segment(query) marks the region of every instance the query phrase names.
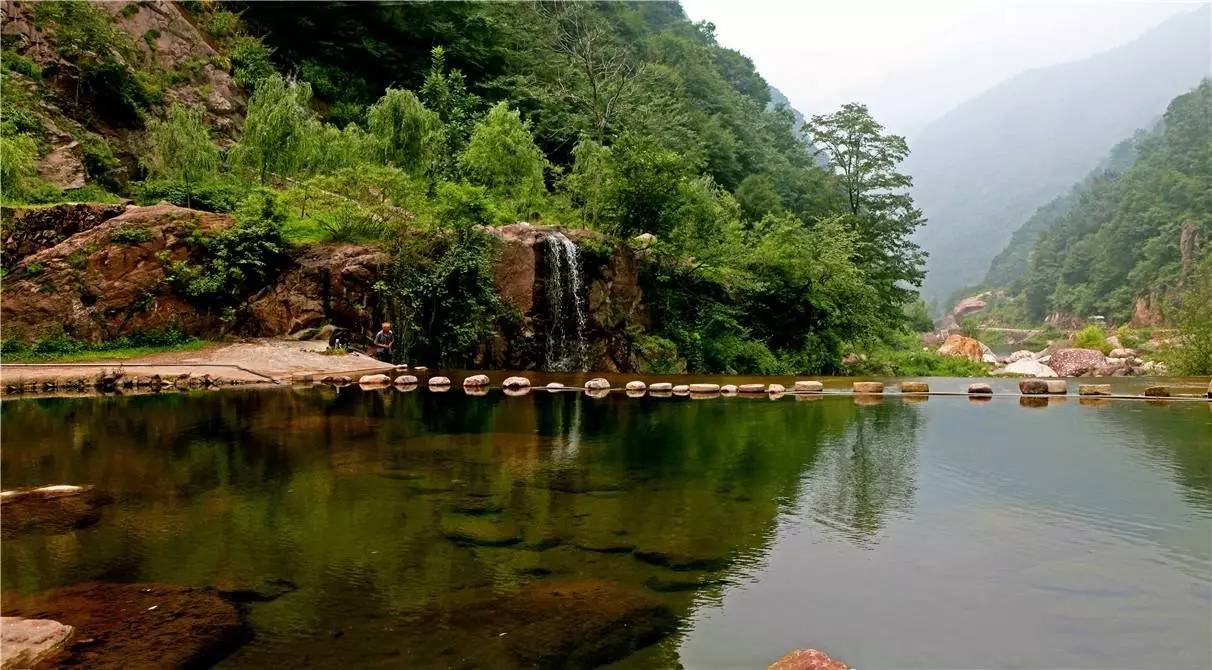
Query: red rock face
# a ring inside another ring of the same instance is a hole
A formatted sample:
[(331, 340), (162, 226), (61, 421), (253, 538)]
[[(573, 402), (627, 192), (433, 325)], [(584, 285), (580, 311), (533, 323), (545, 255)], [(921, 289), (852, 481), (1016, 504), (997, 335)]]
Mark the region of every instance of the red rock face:
[(1102, 352), (1092, 349), (1070, 348), (1059, 350), (1053, 353), (1048, 364), (1060, 377), (1076, 377), (1093, 371), (1105, 365), (1106, 359)]
[(28, 256), (56, 245), (73, 235), (93, 228), (101, 223), (124, 213), (127, 208), (123, 205), (112, 204), (73, 203), (41, 208), (0, 208), (0, 219), (3, 223), (3, 252), (6, 266), (11, 266)]
[[(199, 312), (173, 292), (164, 280), (166, 263), (193, 259), (197, 252), (186, 239), (195, 231), (205, 232), (230, 225), (230, 217), (166, 205), (132, 208), (54, 246), (32, 254), (18, 263), (5, 287), (0, 304), (7, 333), (29, 338), (63, 332), (81, 340), (98, 341), (133, 332), (177, 327), (186, 332), (197, 333), (219, 330), (218, 316)], [(122, 228), (142, 228), (149, 232), (149, 240), (138, 244), (111, 243), (111, 236)]]
[(382, 277), (388, 258), (386, 253), (374, 247), (348, 244), (311, 246), (293, 259), (291, 267), (282, 274), (281, 278), (249, 304), (249, 318), (239, 327), (242, 333), (255, 336), (280, 336), (331, 323), (372, 332), (378, 329), (376, 321), (382, 321), (384, 310), (372, 285)]
[(815, 649), (799, 649), (791, 652), (769, 666), (767, 670), (848, 670), (848, 666), (840, 661), (833, 659), (823, 652)]

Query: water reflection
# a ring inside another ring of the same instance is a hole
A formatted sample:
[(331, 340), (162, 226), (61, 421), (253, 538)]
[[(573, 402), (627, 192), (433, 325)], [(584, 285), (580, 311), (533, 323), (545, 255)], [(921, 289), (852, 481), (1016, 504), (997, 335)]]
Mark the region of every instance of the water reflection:
[[(1000, 421), (1004, 432), (1025, 415), (1013, 400), (970, 406), (972, 399), (832, 398), (801, 396), (776, 402), (646, 396), (591, 398), (580, 392), (478, 395), (385, 389), (365, 392), (350, 388), (237, 391), (204, 394), (4, 402), (0, 434), (5, 487), (58, 483), (93, 483), (117, 499), (90, 529), (66, 534), (31, 534), (5, 541), (2, 563), (3, 589), (28, 592), (94, 579), (205, 585), (287, 579), (299, 590), (249, 610), (257, 638), (225, 662), (231, 667), (272, 666), (290, 660), (322, 665), (416, 667), (522, 663), (511, 647), (478, 647), (483, 630), (462, 625), (469, 607), (520, 617), (518, 602), (545, 602), (533, 587), (552, 582), (620, 603), (652, 599), (685, 623), (704, 607), (721, 607), (726, 593), (760, 574), (788, 518), (853, 549), (879, 555), (897, 521), (918, 515), (922, 472), (939, 473), (939, 463), (922, 463), (923, 446), (948, 449), (947, 468), (984, 452), (955, 448), (979, 441)], [(1162, 460), (1206, 510), (1212, 482), (1207, 450), (1185, 438), (1209, 425), (1193, 425), (1189, 407), (1145, 407), (1140, 411), (1168, 413), (1168, 418), (1098, 410), (1086, 420), (1111, 420), (1124, 431), (1139, 431), (1143, 457)], [(631, 658), (639, 666), (670, 667), (679, 664), (681, 632)], [(1075, 404), (1029, 414), (1058, 430), (1069, 424), (1058, 412), (1094, 410)], [(997, 486), (951, 489), (936, 478), (933, 495), (978, 497)], [(997, 451), (1007, 471), (1017, 463), (1013, 451)], [(1014, 483), (1027, 490), (1035, 472), (1027, 471)], [(955, 428), (939, 433), (938, 412)], [(860, 577), (841, 570), (830, 578)]]

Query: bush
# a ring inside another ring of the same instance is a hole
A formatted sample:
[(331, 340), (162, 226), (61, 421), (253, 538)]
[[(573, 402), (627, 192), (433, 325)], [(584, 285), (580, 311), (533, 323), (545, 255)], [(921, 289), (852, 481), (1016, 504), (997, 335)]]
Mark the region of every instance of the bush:
[(261, 80), (274, 74), (275, 70), (271, 60), (271, 53), (259, 38), (248, 36), (240, 36), (234, 39), (231, 55), (231, 60), (233, 68), (233, 78), (236, 83), (248, 90), (252, 90)]
[(135, 187), (136, 199), (142, 204), (153, 204), (160, 201), (167, 201), (173, 204), (184, 207), (191, 202), (193, 208), (205, 211), (228, 213), (235, 211), (240, 204), (249, 194), (250, 186), (242, 181), (223, 179), (217, 179), (194, 184), (191, 191), (181, 181), (159, 180), (146, 180)]
[(1165, 358), (1174, 373), (1182, 375), (1212, 375), (1212, 257), (1208, 257), (1203, 263), (1199, 271), (1189, 278), (1186, 288), (1177, 301), (1174, 320), (1179, 332), (1177, 345), (1165, 352)]
[(4, 68), (23, 75), (36, 81), (41, 79), (42, 75), (41, 69), (34, 60), (28, 57), (9, 50), (4, 50), (0, 58), (2, 60)]
[(917, 335), (911, 333), (890, 336), (890, 342), (882, 342), (866, 353), (866, 357), (848, 369), (849, 374), (875, 376), (906, 377), (928, 376), (961, 377), (984, 376), (988, 371), (986, 365), (963, 358), (939, 355), (935, 350), (923, 348)]
[(1079, 348), (1096, 349), (1107, 355), (1111, 349), (1104, 331), (1101, 327), (1091, 324), (1080, 330), (1075, 333), (1073, 339), (1074, 346)]
[(132, 245), (140, 245), (152, 239), (152, 235), (151, 230), (143, 226), (133, 225), (128, 225), (117, 229), (110, 234), (110, 242)]
[(206, 30), (213, 36), (219, 38), (226, 38), (233, 37), (242, 30), (242, 23), (240, 17), (236, 14), (232, 12), (220, 9), (213, 12), (207, 19), (205, 23)]
[(382, 239), (386, 231), (382, 221), (369, 212), (351, 203), (343, 203), (335, 208), (318, 214), (315, 218), (326, 240), (336, 242), (362, 242)]

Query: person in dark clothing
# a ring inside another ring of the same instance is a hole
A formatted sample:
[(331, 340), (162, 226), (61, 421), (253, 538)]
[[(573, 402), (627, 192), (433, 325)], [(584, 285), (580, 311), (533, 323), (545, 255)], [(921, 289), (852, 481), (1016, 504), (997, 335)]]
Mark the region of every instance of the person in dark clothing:
[(374, 337), (373, 341), (374, 357), (381, 361), (387, 362), (391, 362), (391, 351), (394, 344), (394, 334), (392, 331), (392, 324), (389, 322), (384, 322), (380, 330)]

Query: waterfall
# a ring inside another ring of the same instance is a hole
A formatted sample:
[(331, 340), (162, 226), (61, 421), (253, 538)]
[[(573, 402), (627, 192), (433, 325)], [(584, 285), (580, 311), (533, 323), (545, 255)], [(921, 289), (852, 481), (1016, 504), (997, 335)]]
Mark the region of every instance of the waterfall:
[(584, 335), (586, 323), (582, 270), (579, 249), (564, 234), (557, 231), (549, 234), (545, 240), (547, 248), (545, 287), (548, 305), (548, 325), (545, 367), (551, 371), (564, 371), (585, 369), (585, 346)]

